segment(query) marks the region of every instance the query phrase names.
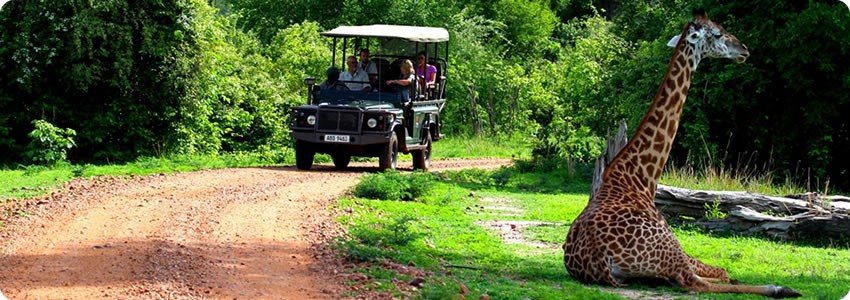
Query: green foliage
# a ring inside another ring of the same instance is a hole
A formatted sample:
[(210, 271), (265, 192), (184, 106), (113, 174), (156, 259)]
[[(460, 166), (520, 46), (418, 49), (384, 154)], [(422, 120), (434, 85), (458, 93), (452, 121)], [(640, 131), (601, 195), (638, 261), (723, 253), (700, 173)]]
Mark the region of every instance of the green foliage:
[(349, 260), (358, 261), (373, 261), (384, 258), (388, 255), (388, 248), (403, 247), (425, 235), (420, 230), (416, 230), (417, 222), (417, 218), (407, 215), (398, 215), (390, 219), (378, 217), (373, 218), (364, 216), (354, 221), (355, 226), (348, 230), (350, 237), (346, 239), (339, 240), (336, 247), (341, 248)]
[(192, 1), (143, 2), (75, 0), (58, 2), (23, 1), (8, 4), (0, 15), (0, 62), (2, 81), (9, 83), (0, 90), (0, 109), (11, 114), (0, 127), (11, 128), (8, 147), (14, 149), (24, 141), (23, 130), (29, 121), (43, 115), (49, 115), (76, 129), (78, 150), (75, 155), (88, 159), (119, 160), (132, 159), (135, 155), (153, 152), (155, 147), (168, 148), (177, 110), (175, 101), (183, 97), (194, 72), (193, 64), (195, 35), (185, 20), (193, 18)]
[(549, 1), (507, 0), (494, 1), (491, 8), (494, 20), (505, 24), (506, 38), (513, 44), (509, 46), (512, 53), (508, 55), (522, 59), (556, 53), (558, 48), (550, 39), (557, 24), (557, 19), (554, 12), (549, 7)]
[(59, 128), (44, 120), (33, 120), (32, 123), (35, 127), (28, 135), (31, 139), (26, 155), (28, 159), (36, 163), (50, 165), (67, 160), (67, 151), (75, 146), (73, 138), (77, 134), (74, 130), (69, 128), (63, 129)]
[(414, 200), (425, 195), (429, 192), (434, 181), (433, 175), (426, 172), (415, 172), (410, 174), (406, 174), (395, 171), (387, 171), (382, 173), (371, 174), (365, 175), (355, 187), (354, 195), (358, 197), (386, 200)]
[(720, 203), (719, 198), (717, 201), (713, 201), (711, 204), (707, 203), (704, 204), (705, 212), (705, 217), (708, 219), (723, 219), (725, 218), (727, 214), (722, 211), (720, 207)]

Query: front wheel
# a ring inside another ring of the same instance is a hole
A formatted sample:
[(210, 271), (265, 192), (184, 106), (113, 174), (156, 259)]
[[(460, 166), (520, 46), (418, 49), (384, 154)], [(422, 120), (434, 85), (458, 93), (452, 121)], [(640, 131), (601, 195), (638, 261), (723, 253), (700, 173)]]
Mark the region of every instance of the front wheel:
[(413, 164), (414, 169), (420, 169), (418, 170), (428, 171), (431, 162), (432, 144), (432, 139), (430, 133), (426, 132), (423, 141), (424, 149), (415, 151), (412, 152)]
[(382, 150), (379, 157), (379, 169), (383, 171), (389, 169), (395, 170), (397, 165), (398, 151), (398, 142), (396, 133), (392, 131), (391, 137), (388, 143)]
[(297, 140), (295, 144), (296, 167), (300, 170), (309, 170), (312, 166), (315, 152), (309, 142)]

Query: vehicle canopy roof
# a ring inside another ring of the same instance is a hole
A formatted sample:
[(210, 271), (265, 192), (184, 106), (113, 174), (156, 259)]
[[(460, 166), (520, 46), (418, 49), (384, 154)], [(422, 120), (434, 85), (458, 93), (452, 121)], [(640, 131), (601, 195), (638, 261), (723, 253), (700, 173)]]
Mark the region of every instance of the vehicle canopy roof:
[(370, 37), (393, 38), (404, 39), (413, 42), (445, 42), (449, 40), (449, 33), (445, 28), (435, 27), (424, 27), (396, 25), (377, 24), (373, 25), (351, 26), (340, 26), (332, 30), (320, 33), (324, 36), (335, 37)]

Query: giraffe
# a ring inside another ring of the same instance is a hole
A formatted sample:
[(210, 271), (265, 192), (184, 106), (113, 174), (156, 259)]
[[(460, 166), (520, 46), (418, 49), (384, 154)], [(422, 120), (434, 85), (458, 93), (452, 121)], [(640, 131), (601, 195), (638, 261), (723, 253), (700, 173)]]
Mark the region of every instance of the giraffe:
[(749, 293), (778, 298), (799, 297), (800, 293), (789, 288), (772, 285), (760, 286), (734, 285), (724, 269), (705, 264), (685, 253), (664, 218), (655, 207), (654, 198), (657, 185), (672, 146), (693, 74), (702, 57), (715, 57), (731, 59), (742, 64), (749, 55), (747, 47), (718, 24), (711, 21), (703, 10), (697, 8), (694, 12), (694, 20), (685, 25), (681, 34), (676, 36), (668, 43), (674, 50), (662, 83), (647, 113), (638, 126), (632, 138), (614, 158), (604, 172), (602, 182), (598, 192), (572, 224), (563, 245), (565, 266), (571, 276), (581, 281), (623, 286), (627, 281), (640, 279), (663, 280), (696, 292), (722, 293)]

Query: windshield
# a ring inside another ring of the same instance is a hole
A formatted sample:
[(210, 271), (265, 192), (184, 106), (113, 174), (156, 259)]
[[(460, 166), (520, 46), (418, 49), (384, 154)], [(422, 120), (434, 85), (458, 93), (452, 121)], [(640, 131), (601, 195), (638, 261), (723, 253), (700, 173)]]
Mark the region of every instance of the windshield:
[(375, 108), (373, 107), (389, 108), (393, 107), (397, 108), (401, 108), (400, 94), (388, 92), (374, 92), (352, 91), (330, 90), (320, 90), (316, 95), (316, 103), (320, 105), (324, 104), (333, 105), (351, 105), (363, 108)]

